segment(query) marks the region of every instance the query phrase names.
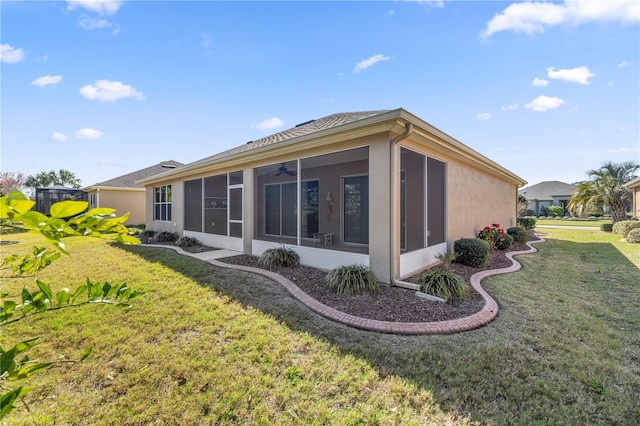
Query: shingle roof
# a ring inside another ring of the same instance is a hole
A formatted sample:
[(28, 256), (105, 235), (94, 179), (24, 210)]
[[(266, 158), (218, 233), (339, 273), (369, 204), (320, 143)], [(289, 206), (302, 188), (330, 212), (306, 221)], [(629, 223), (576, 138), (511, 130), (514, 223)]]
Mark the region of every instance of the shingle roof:
[(169, 170), (178, 168), (184, 165), (178, 161), (168, 160), (146, 168), (133, 172), (105, 181), (90, 186), (93, 187), (107, 187), (130, 188), (144, 188), (144, 186), (136, 183), (137, 180), (147, 178), (165, 172)]
[(311, 120), (291, 128), (228, 150), (193, 162), (186, 165), (187, 167), (200, 164), (204, 164), (208, 162), (244, 152), (250, 151), (258, 148), (274, 144), (334, 127), (385, 113), (390, 110), (377, 110), (373, 111), (338, 113), (315, 120)]
[(525, 196), (529, 200), (552, 200), (554, 195), (555, 196), (565, 195), (570, 196), (575, 186), (558, 181), (545, 181), (519, 190), (518, 193)]

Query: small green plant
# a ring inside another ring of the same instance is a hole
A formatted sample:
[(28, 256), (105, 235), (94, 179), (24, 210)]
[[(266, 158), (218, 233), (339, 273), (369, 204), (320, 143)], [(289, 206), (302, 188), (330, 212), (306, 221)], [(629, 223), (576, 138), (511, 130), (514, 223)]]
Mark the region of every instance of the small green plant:
[(499, 224), (492, 224), (491, 226), (487, 226), (480, 231), (477, 235), (477, 238), (484, 240), (488, 242), (491, 250), (496, 249), (500, 245), (505, 244), (506, 234)]
[(627, 236), (627, 242), (632, 243), (640, 243), (640, 228), (636, 228), (629, 231), (629, 232)]
[(467, 285), (460, 276), (449, 271), (439, 270), (431, 270), (421, 273), (417, 278), (417, 282), (420, 286), (422, 292), (436, 296), (449, 301), (456, 298), (462, 300), (468, 299), (469, 293), (469, 289)]
[(501, 250), (505, 250), (509, 249), (512, 245), (514, 240), (513, 236), (510, 235), (505, 233), (503, 239), (499, 240), (497, 244), (496, 245), (496, 249)]
[(626, 221), (620, 221), (613, 224), (612, 229), (612, 233), (622, 235), (623, 238), (627, 238), (629, 232), (633, 229), (640, 228), (640, 221), (633, 221), (630, 220)]
[(378, 282), (370, 268), (363, 265), (345, 265), (334, 269), (328, 273), (325, 279), (329, 288), (340, 294), (358, 295), (367, 292), (376, 292), (378, 288)]
[(530, 230), (535, 228), (536, 222), (536, 218), (534, 217), (526, 217), (518, 218), (516, 224), (520, 227), (526, 230)]
[(600, 230), (604, 232), (612, 232), (613, 228), (613, 224), (610, 223), (600, 224)]
[(281, 247), (269, 249), (262, 253), (258, 260), (258, 265), (262, 268), (270, 270), (274, 270), (281, 266), (288, 267), (293, 267), (299, 265), (299, 255), (292, 249), (288, 249), (283, 246)]
[(35, 246), (33, 248), (33, 255), (28, 254), (23, 256), (19, 256), (15, 254), (5, 257), (2, 261), (1, 266), (10, 266), (14, 276), (21, 276), (26, 273), (31, 275), (35, 274), (42, 269), (46, 267), (54, 261), (61, 257), (61, 252), (48, 248), (43, 248)]
[(462, 238), (454, 242), (454, 250), (457, 255), (456, 262), (470, 266), (475, 267), (484, 265), (489, 260), (490, 246), (487, 241), (477, 238)]
[(548, 211), (549, 215), (555, 217), (562, 217), (564, 214), (564, 210), (561, 206), (557, 206), (553, 205), (555, 206), (549, 206)]
[(519, 227), (512, 227), (507, 229), (507, 234), (512, 236), (515, 242), (522, 243), (527, 242), (529, 239), (529, 232)]
[(161, 243), (175, 243), (180, 237), (177, 233), (173, 232), (163, 231), (161, 232), (160, 232), (154, 237), (154, 241)]
[(179, 238), (176, 242), (176, 246), (184, 248), (187, 247), (195, 247), (199, 245), (200, 245), (200, 243), (196, 238), (185, 236)]
[(451, 252), (453, 253), (439, 253), (435, 255), (435, 258), (442, 263), (442, 266), (445, 271), (449, 270), (451, 266), (451, 263), (455, 261), (457, 256), (456, 253)]
[(156, 237), (154, 236), (158, 233), (156, 231), (148, 229), (146, 229), (139, 234), (142, 237), (151, 238)]

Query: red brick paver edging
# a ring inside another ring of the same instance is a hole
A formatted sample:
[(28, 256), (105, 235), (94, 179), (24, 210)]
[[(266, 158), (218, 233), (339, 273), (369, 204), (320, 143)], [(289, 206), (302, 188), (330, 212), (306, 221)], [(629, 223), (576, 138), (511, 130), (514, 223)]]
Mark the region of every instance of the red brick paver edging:
[[(481, 281), (486, 277), (518, 271), (522, 265), (512, 257), (519, 255), (531, 254), (537, 251), (531, 244), (545, 242), (541, 237), (539, 240), (527, 242), (529, 249), (505, 253), (506, 257), (512, 262), (511, 266), (499, 269), (481, 271), (470, 277), (472, 287), (485, 299), (485, 304), (480, 311), (467, 317), (451, 320), (431, 322), (393, 322), (368, 319), (351, 315), (328, 306), (321, 303), (307, 294), (291, 281), (281, 275), (267, 270), (239, 265), (228, 264), (211, 259), (205, 261), (215, 266), (253, 273), (264, 276), (280, 284), (288, 290), (292, 296), (315, 312), (328, 319), (359, 329), (387, 333), (409, 335), (434, 335), (449, 334), (476, 329), (492, 321), (497, 315), (499, 310), (497, 302), (482, 288)], [(183, 255), (200, 258), (175, 246), (144, 244), (150, 247), (170, 248)]]

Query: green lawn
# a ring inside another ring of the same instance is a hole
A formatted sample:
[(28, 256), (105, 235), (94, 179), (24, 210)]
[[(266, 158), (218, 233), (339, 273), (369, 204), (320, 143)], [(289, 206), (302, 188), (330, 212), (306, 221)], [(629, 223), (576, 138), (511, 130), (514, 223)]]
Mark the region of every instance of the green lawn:
[(552, 219), (537, 219), (536, 226), (539, 227), (547, 225), (548, 226), (577, 226), (596, 227), (600, 228), (601, 225), (606, 223), (611, 224), (611, 220), (585, 221), (572, 220)]
[[(29, 380), (38, 389), (27, 395), (33, 418), (23, 409), (8, 416), (6, 424), (290, 424), (426, 424), (559, 425), (594, 424), (638, 425), (640, 417), (640, 249), (601, 231), (548, 229), (547, 242), (538, 245), (539, 253), (520, 257), (524, 267), (520, 272), (488, 279), (484, 285), (502, 306), (498, 319), (482, 329), (450, 336), (395, 336), (355, 330), (319, 317), (291, 298), (285, 290), (265, 278), (218, 268), (167, 250), (139, 247), (121, 248), (93, 239), (72, 239), (67, 243), (73, 255), (54, 263), (38, 277), (56, 289), (81, 285), (86, 276), (115, 283), (126, 281), (130, 286), (147, 292), (128, 310), (102, 305), (92, 305), (46, 313), (1, 327), (0, 341), (3, 347), (39, 335), (41, 343), (32, 349), (32, 359), (77, 358), (84, 347), (93, 344), (93, 355), (82, 364), (53, 368)], [(20, 245), (3, 246), (3, 253), (28, 251), (35, 240), (26, 233), (3, 238), (21, 239)], [(24, 283), (33, 287), (33, 278), (3, 279), (2, 291), (18, 292)]]

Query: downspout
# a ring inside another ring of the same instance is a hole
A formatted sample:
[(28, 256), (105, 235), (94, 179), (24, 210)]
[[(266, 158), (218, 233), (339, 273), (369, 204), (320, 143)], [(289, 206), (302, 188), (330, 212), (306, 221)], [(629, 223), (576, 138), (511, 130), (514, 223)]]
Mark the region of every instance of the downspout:
[[(390, 204), (390, 218), (395, 219), (395, 212), (396, 209), (394, 201), (399, 198), (399, 194), (397, 194), (397, 180), (396, 176), (399, 176), (399, 172), (396, 168), (396, 147), (399, 142), (409, 137), (413, 132), (413, 123), (407, 123), (406, 128), (404, 132), (391, 139), (390, 149), (391, 169), (391, 192), (390, 197), (392, 201)], [(415, 290), (416, 285), (400, 281), (397, 276), (399, 268), (399, 257), (396, 252), (395, 235), (398, 229), (394, 229), (396, 224), (394, 220), (391, 220), (390, 227), (391, 227), (390, 232), (391, 237), (390, 246), (391, 284), (397, 286), (408, 287)]]

